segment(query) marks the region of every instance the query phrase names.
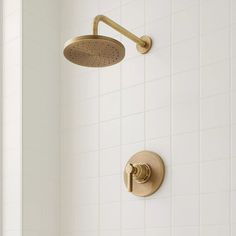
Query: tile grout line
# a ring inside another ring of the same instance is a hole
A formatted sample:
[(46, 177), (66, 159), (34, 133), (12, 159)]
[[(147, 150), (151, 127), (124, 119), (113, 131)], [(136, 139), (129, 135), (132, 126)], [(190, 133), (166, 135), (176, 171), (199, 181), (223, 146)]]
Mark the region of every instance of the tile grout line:
[(173, 87), (173, 82), (172, 84), (173, 76), (173, 44), (174, 46), (173, 39), (173, 14), (174, 14), (172, 10), (173, 10), (173, 0), (171, 0), (170, 5), (170, 121), (169, 119), (170, 125), (170, 170), (169, 172), (171, 176), (170, 177), (171, 184), (170, 193), (170, 199), (171, 197), (170, 206), (170, 213), (171, 217), (170, 222), (170, 235), (172, 236), (175, 234), (174, 227), (174, 206), (173, 187), (173, 173), (172, 169), (173, 161), (173, 142), (172, 138), (173, 134), (173, 126), (172, 121), (173, 123), (173, 116), (172, 118), (173, 112), (173, 100), (172, 102), (173, 96), (172, 97)]
[[(100, 169), (101, 155), (100, 157), (101, 149), (101, 143), (100, 138), (101, 134), (101, 130), (100, 126), (101, 126), (100, 114), (101, 94), (101, 70), (102, 69), (98, 68), (98, 79), (99, 77), (98, 86), (98, 102), (97, 100), (98, 106), (98, 165), (97, 169), (98, 173), (98, 214), (98, 227), (97, 225), (98, 230), (97, 235), (100, 236), (101, 234), (101, 211), (100, 198), (101, 190), (100, 186), (101, 178)], [(97, 4), (97, 8), (99, 12), (100, 6), (100, 0), (98, 0)]]
[(101, 229), (101, 214), (100, 197), (100, 191), (101, 193), (100, 184), (101, 179), (100, 168), (100, 163), (101, 159), (100, 154), (101, 145), (100, 138), (101, 135), (100, 134), (101, 131), (100, 126), (100, 82), (101, 76), (100, 69), (98, 69), (99, 78), (98, 91), (99, 95), (98, 102), (98, 148), (99, 146), (98, 151), (98, 183), (98, 230), (97, 235), (100, 236), (101, 232), (100, 233)]
[(199, 217), (198, 215), (199, 224), (198, 235), (200, 236), (201, 234), (201, 194), (200, 196), (201, 188), (201, 109), (202, 111), (201, 102), (201, 69), (202, 71), (201, 62), (201, 36), (201, 0), (199, 0), (199, 79), (198, 77), (199, 81), (199, 128), (198, 135), (199, 133), (198, 142), (199, 142), (198, 145), (199, 152), (198, 150), (199, 168), (199, 175), (198, 180), (199, 178), (199, 184), (198, 189), (199, 193), (198, 205), (199, 203), (198, 209)]
[[(98, 210), (98, 227), (97, 225), (98, 230), (97, 235), (100, 236), (101, 234), (101, 198), (100, 200), (101, 188), (100, 186), (101, 182), (100, 164), (101, 162), (101, 143), (100, 139), (101, 133), (101, 118), (100, 120), (101, 114), (101, 76), (101, 68), (97, 68), (99, 69), (97, 71), (99, 80), (98, 83), (98, 102), (97, 100), (98, 106), (98, 165), (97, 169), (98, 173)], [(101, 3), (100, 0), (98, 0), (97, 3), (97, 10), (100, 11), (100, 7)]]
[(229, 34), (229, 59), (230, 57), (229, 64), (229, 88), (229, 125), (230, 123), (229, 130), (229, 157), (230, 155), (229, 164), (229, 235), (232, 235), (232, 211), (231, 207), (232, 203), (232, 196), (231, 198), (232, 190), (232, 147), (232, 113), (231, 109), (232, 105), (232, 37), (232, 23), (231, 25), (232, 19), (232, 12), (231, 8), (232, 2), (233, 1), (229, 0), (229, 19), (230, 23)]
[[(120, 218), (119, 216), (120, 224), (120, 236), (122, 236), (122, 215), (123, 211), (122, 202), (122, 179), (123, 181), (122, 174), (122, 66), (120, 62), (119, 66), (119, 70), (120, 76), (119, 74), (120, 90), (119, 88), (120, 96), (120, 149), (119, 147), (120, 153), (120, 187)], [(120, 6), (119, 11), (120, 23), (122, 23), (122, 0), (120, 0)], [(122, 37), (120, 36), (119, 36), (120, 38)]]
[[(20, 217), (21, 217), (20, 221), (21, 225), (20, 230), (20, 236), (22, 236), (24, 232), (24, 218), (23, 209), (24, 205), (23, 180), (23, 74), (24, 72), (22, 68), (23, 66), (23, 16), (23, 9), (24, 3), (23, 5), (23, 0), (21, 0), (20, 5), (20, 12), (21, 10), (20, 17), (20, 42), (21, 46), (20, 53), (20, 61), (21, 59), (20, 66), (20, 78), (21, 82), (20, 89), (20, 97), (21, 95), (20, 102), (21, 109), (20, 114), (21, 119), (20, 126), (21, 138), (20, 143), (21, 141), (20, 154), (20, 170), (21, 168), (20, 185), (21, 188), (20, 193), (20, 198), (21, 203), (20, 210)], [(59, 190), (60, 197), (59, 198), (59, 205), (61, 208), (61, 176), (60, 176), (58, 180), (60, 185)], [(58, 150), (59, 152), (59, 175), (61, 175), (61, 154), (60, 150)], [(61, 220), (61, 210), (60, 208), (58, 221), (60, 224)], [(59, 131), (60, 133), (61, 123), (61, 115), (59, 118)], [(59, 140), (59, 144), (60, 144), (61, 138), (61, 134)], [(61, 101), (61, 97), (60, 97), (59, 101), (60, 103)], [(61, 231), (61, 226), (59, 230)], [(59, 76), (60, 76), (60, 72), (59, 71)], [(61, 81), (61, 76), (60, 79), (59, 81)], [(59, 60), (58, 63), (60, 62)]]
[[(0, 207), (0, 235), (4, 234), (3, 233), (3, 210), (4, 201), (3, 190), (3, 153), (1, 150), (0, 158), (0, 164), (1, 172), (0, 179), (1, 183), (0, 190), (0, 202), (1, 200)], [(0, 143), (0, 147), (2, 151), (3, 133), (3, 113), (2, 115), (3, 107), (3, 84), (3, 63), (1, 63), (0, 66), (0, 74), (1, 78), (0, 85), (0, 94), (1, 102), (0, 123), (1, 121), (0, 128), (0, 138), (1, 142)], [(3, 26), (0, 30), (0, 58), (2, 62), (3, 60)], [(0, 11), (1, 9), (0, 16), (0, 24), (3, 25), (3, 1), (1, 1), (0, 4)], [(21, 219), (22, 217), (22, 211), (21, 213)], [(21, 170), (22, 172), (22, 168), (21, 166)]]
[[(144, 89), (143, 87), (144, 95), (144, 101), (143, 105), (144, 115), (144, 149), (145, 151), (147, 147), (146, 134), (146, 55), (144, 54), (143, 66), (144, 66), (143, 74), (144, 78)], [(147, 219), (146, 215), (147, 201), (144, 197), (144, 236), (148, 235), (147, 234)], [(144, 0), (144, 35), (146, 35), (146, 1)]]

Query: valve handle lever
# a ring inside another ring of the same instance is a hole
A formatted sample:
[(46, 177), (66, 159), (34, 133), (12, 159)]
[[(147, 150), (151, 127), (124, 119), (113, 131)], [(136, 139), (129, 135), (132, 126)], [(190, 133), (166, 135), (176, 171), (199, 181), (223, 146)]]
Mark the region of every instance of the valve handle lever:
[(145, 163), (137, 163), (131, 164), (133, 163), (128, 163), (126, 166), (127, 184), (128, 192), (132, 192), (133, 190), (133, 180), (134, 178), (137, 183), (144, 183), (148, 181), (151, 175), (151, 169), (149, 165)]
[(132, 192), (133, 190), (133, 174), (135, 171), (135, 170), (134, 166), (130, 163), (126, 166), (127, 179), (128, 187), (127, 185), (128, 189), (128, 192)]

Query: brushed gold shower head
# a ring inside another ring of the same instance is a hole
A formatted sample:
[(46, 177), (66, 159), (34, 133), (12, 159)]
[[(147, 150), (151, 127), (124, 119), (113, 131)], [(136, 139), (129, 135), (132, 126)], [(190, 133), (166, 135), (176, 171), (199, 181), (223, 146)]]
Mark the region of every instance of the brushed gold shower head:
[(119, 62), (124, 58), (125, 54), (125, 49), (123, 45), (118, 41), (112, 38), (104, 36), (98, 35), (87, 35), (85, 36), (76, 37), (66, 42), (64, 50), (64, 55), (67, 59), (73, 63), (83, 66), (94, 67), (104, 67), (109, 66), (115, 64)]
[(120, 62), (124, 58), (125, 54), (125, 49), (122, 43), (112, 38), (100, 35), (98, 35), (98, 23), (101, 21), (105, 23), (124, 35), (136, 43), (136, 47), (138, 51), (143, 54), (147, 53), (150, 49), (152, 45), (152, 39), (148, 36), (143, 36), (140, 38), (130, 32), (124, 28), (107, 17), (102, 15), (95, 16), (93, 27), (93, 35), (88, 35), (76, 37), (69, 40), (65, 43), (64, 50), (64, 56), (71, 62), (80, 65), (90, 67), (104, 67), (113, 65)]

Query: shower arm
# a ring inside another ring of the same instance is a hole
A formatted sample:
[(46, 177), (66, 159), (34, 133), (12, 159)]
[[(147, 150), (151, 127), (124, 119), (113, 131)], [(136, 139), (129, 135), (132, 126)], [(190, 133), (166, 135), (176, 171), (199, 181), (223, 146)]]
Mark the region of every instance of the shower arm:
[[(142, 39), (147, 39), (145, 38), (141, 39), (126, 29), (109, 18), (103, 15), (98, 15), (94, 18), (93, 27), (93, 33), (94, 35), (98, 35), (98, 25), (100, 21), (101, 21), (114, 29), (130, 39), (131, 40), (135, 42), (138, 45), (143, 48), (145, 48), (149, 42), (148, 42)], [(144, 36), (142, 37), (146, 37), (148, 36)], [(146, 53), (145, 51), (144, 53)]]

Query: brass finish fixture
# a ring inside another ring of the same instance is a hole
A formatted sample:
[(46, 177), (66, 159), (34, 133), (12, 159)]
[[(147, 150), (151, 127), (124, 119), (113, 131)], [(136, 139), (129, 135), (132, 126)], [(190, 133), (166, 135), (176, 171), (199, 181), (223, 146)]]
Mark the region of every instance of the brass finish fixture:
[(148, 181), (151, 175), (151, 170), (150, 166), (144, 163), (145, 164), (140, 163), (134, 164), (129, 163), (128, 165), (127, 163), (126, 169), (127, 177), (128, 191), (131, 192), (133, 191), (133, 177), (137, 183), (144, 183)]
[(85, 35), (87, 36), (82, 36), (74, 38), (66, 42), (64, 52), (65, 57), (71, 62), (82, 66), (97, 67), (102, 67), (109, 66), (115, 64), (119, 62), (124, 58), (125, 54), (125, 49), (123, 45), (118, 41), (112, 38), (104, 36), (98, 35)]
[(64, 46), (64, 55), (67, 59), (73, 63), (84, 66), (91, 67), (102, 67), (109, 66), (115, 64), (119, 62), (124, 58), (125, 54), (125, 49), (122, 43), (110, 37), (103, 36), (98, 34), (98, 26), (99, 22), (103, 22), (130, 39), (136, 43), (136, 47), (138, 51), (143, 54), (147, 53), (150, 49), (152, 45), (152, 39), (148, 36), (143, 36), (140, 38), (138, 37), (107, 17), (103, 15), (99, 15), (94, 18), (93, 27), (93, 35), (89, 35), (77, 37), (71, 39), (66, 42)]
[(136, 45), (137, 50), (141, 53), (144, 54), (145, 54), (151, 49), (152, 43), (152, 39), (148, 36), (145, 35), (141, 37), (142, 40), (146, 42), (147, 43), (143, 46), (142, 46), (139, 44)]
[(96, 35), (98, 34), (98, 25), (100, 21), (108, 25), (128, 38), (136, 43), (137, 50), (141, 53), (144, 54), (148, 52), (151, 48), (152, 44), (152, 41), (150, 37), (148, 36), (143, 36), (140, 38), (135, 35), (126, 29), (109, 18), (103, 15), (99, 15), (95, 17), (93, 25), (93, 34)]
[(132, 156), (128, 162), (125, 168), (124, 175), (124, 181), (127, 188), (130, 193), (131, 191), (134, 195), (141, 196), (148, 196), (152, 194), (157, 191), (160, 187), (164, 179), (165, 171), (164, 163), (161, 157), (157, 154), (153, 152), (149, 151), (141, 151)]

